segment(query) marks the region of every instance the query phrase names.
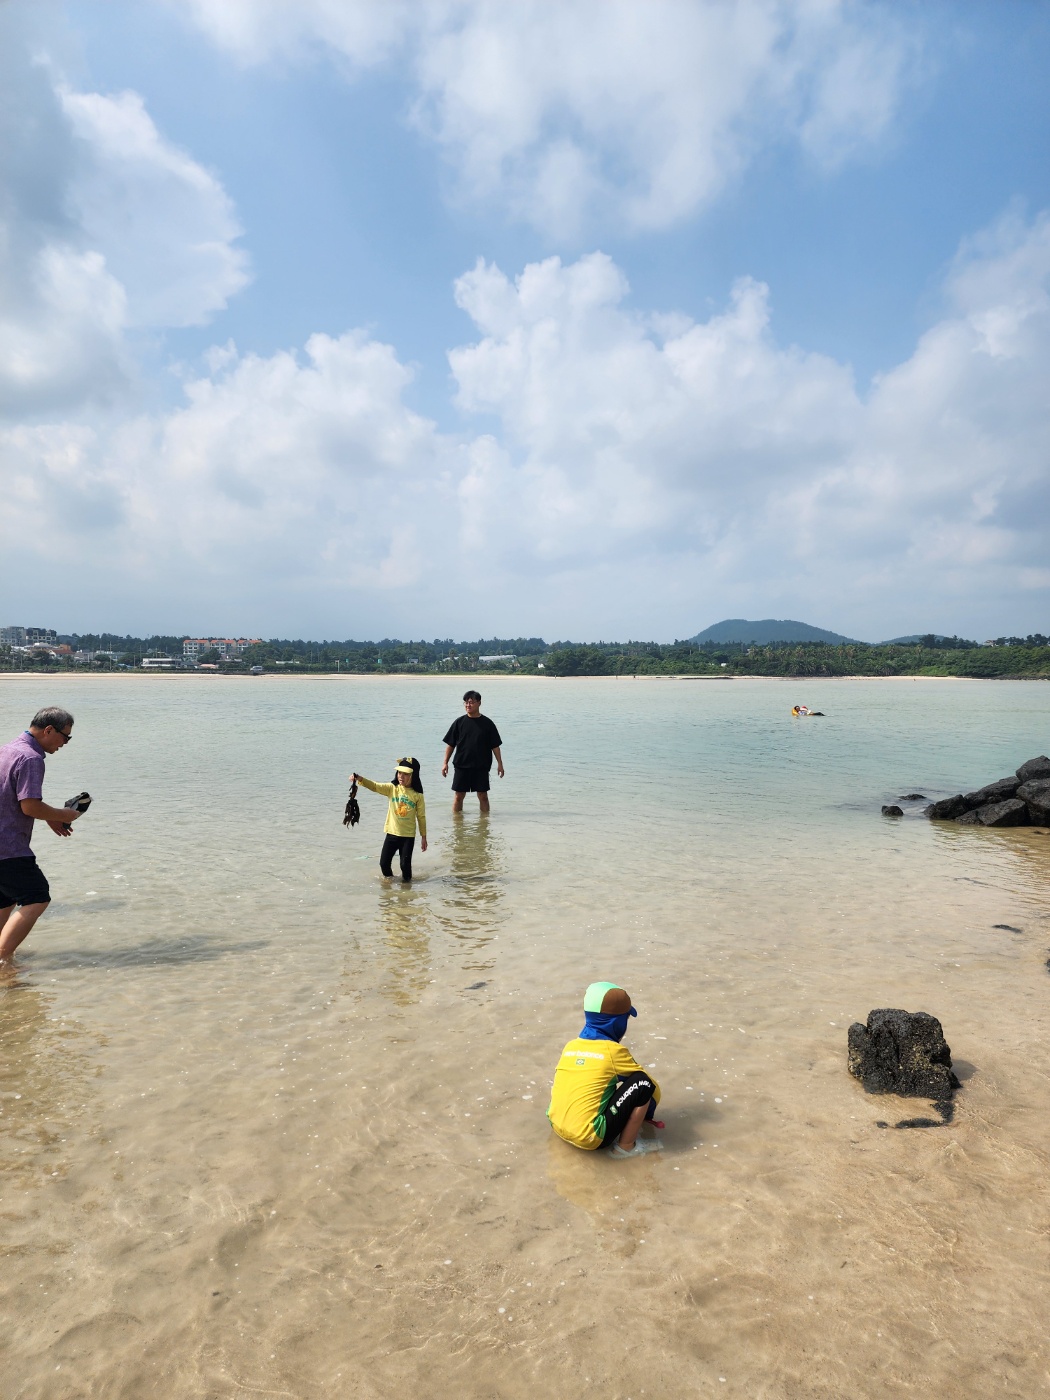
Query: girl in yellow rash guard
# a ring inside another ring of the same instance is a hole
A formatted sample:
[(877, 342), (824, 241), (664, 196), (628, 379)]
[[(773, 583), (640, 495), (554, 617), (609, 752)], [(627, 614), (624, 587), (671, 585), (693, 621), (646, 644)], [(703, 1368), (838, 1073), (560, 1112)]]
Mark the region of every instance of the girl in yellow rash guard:
[(419, 773), (419, 761), (411, 757), (399, 759), (393, 780), (390, 784), (376, 783), (355, 772), (351, 777), (351, 781), (390, 799), (384, 828), (385, 836), (380, 858), (382, 876), (392, 877), (392, 862), (394, 854), (398, 854), (403, 882), (412, 880), (412, 860), (417, 822), (423, 853), (427, 848), (425, 805)]
[(659, 1086), (620, 1043), (630, 1017), (638, 1015), (627, 992), (610, 982), (591, 983), (584, 997), (585, 1025), (578, 1037), (566, 1044), (555, 1072), (548, 1117), (554, 1130), (562, 1139), (587, 1151), (609, 1147), (614, 1158), (635, 1157), (663, 1149), (659, 1141), (637, 1137), (643, 1122), (648, 1119), (661, 1129), (664, 1125), (653, 1118), (660, 1097)]

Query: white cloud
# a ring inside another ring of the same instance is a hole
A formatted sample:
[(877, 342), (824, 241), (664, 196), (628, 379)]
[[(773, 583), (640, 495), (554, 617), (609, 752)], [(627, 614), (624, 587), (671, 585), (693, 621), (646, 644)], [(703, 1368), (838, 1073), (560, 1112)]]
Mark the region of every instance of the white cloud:
[[(1050, 526), (1050, 215), (1026, 221), (1015, 211), (963, 247), (944, 284), (944, 309), (907, 358), (859, 395), (848, 366), (776, 340), (768, 289), (743, 277), (723, 308), (701, 323), (631, 310), (623, 272), (604, 254), (530, 264), (514, 280), (482, 261), (458, 280), (455, 297), (479, 327), (476, 341), (450, 353), (465, 431), (448, 436), (406, 406), (412, 375), (393, 350), (360, 332), (310, 338), (302, 354), (242, 355), (229, 342), (206, 357), (208, 370), (186, 380), (184, 404), (169, 413), (17, 425), (0, 434), (0, 469), (7, 481), (5, 522), (23, 542), (19, 575), (48, 554), (82, 562), (77, 605), (88, 617), (127, 615), (126, 590), (156, 626), (232, 625), (356, 634), (520, 630), (584, 634), (680, 631), (722, 615), (800, 614), (862, 637), (915, 629), (932, 616), (946, 627), (1045, 627)], [(9, 552), (0, 559), (13, 598), (17, 582)]]
[(603, 0), (522, 0), (510, 5), (488, 0), (420, 0), (415, 4), (375, 4), (368, 0), (184, 0), (184, 8), (213, 39), (252, 63), (327, 48), (357, 70), (409, 54), (416, 78), (415, 122), (442, 148), (457, 173), (460, 191), (468, 199), (498, 200), (514, 215), (558, 237), (577, 235), (599, 217), (638, 231), (663, 227), (686, 217), (719, 194), (761, 147), (795, 142), (822, 165), (835, 166), (883, 141), (918, 64), (917, 26), (899, 11), (849, 0)]
[(235, 243), (242, 233), (229, 198), (215, 176), (161, 136), (138, 95), (129, 91), (113, 97), (60, 89), (60, 100), (81, 156), (67, 194), (67, 203), (89, 245), (104, 250), (108, 267), (126, 289), (131, 326), (173, 327), (203, 324), (248, 282), (247, 256)]
[(595, 253), (566, 268), (556, 257), (528, 268), (515, 284), (483, 263), (457, 282), (457, 298), (486, 334), (484, 340), (450, 355), (462, 408), (500, 415), (506, 443), (521, 464), (504, 474), (518, 483), (507, 509), (531, 529), (540, 557), (567, 561), (624, 550), (705, 548), (731, 528), (736, 517), (755, 512), (780, 474), (838, 461), (855, 436), (860, 408), (848, 370), (826, 358), (776, 346), (770, 333), (767, 289), (747, 278), (736, 284), (728, 310), (699, 325), (689, 324), (663, 339), (644, 319), (623, 309), (624, 277), (605, 255)]
[(0, 5), (0, 415), (48, 414), (92, 402), (107, 402), (128, 386), (136, 374), (127, 339), (129, 330), (201, 324), (246, 283), (246, 257), (234, 244), (239, 232), (229, 200), (216, 178), (161, 136), (136, 94), (77, 93), (64, 86), (42, 54), (31, 11)]
[(469, 541), (513, 532), (515, 560), (532, 572), (580, 571), (620, 561), (623, 583), (605, 597), (627, 599), (659, 559), (670, 576), (689, 577), (696, 588), (767, 606), (778, 595), (812, 607), (825, 595), (855, 616), (883, 617), (892, 598), (904, 609), (917, 597), (976, 608), (1037, 584), (1050, 546), (1050, 216), (1025, 223), (1015, 212), (963, 249), (946, 283), (947, 313), (922, 336), (913, 354), (859, 398), (847, 366), (774, 341), (765, 287), (743, 278), (725, 311), (698, 325), (654, 324), (624, 308), (624, 279), (607, 257), (595, 253), (566, 268), (557, 258), (530, 267), (514, 282), (484, 262), (458, 281), (456, 297), (477, 323), (482, 339), (450, 355), (463, 410), (497, 416), (501, 431), (474, 459), (461, 485)]
[[(123, 287), (107, 271), (104, 258), (96, 251), (81, 252), (60, 243), (44, 243), (19, 259), (11, 258), (0, 281), (0, 416), (46, 410), (107, 394), (119, 386), (131, 371), (122, 341), (126, 301)], [(0, 255), (15, 242), (10, 230), (0, 226)]]
[(0, 431), (0, 467), (11, 483), (7, 524), (17, 537), (86, 564), (78, 606), (110, 607), (132, 581), (137, 594), (168, 614), (173, 600), (214, 616), (218, 599), (230, 613), (278, 615), (312, 597), (344, 605), (356, 590), (405, 592), (418, 585), (431, 568), (436, 538), (455, 535), (454, 492), (441, 478), (445, 447), (429, 422), (406, 408), (402, 400), (411, 376), (389, 348), (354, 332), (338, 338), (315, 334), (302, 355), (241, 356), (229, 345), (209, 375), (185, 383), (186, 404), (171, 413), (113, 420), (105, 430), (65, 423)]
[(419, 580), (425, 557), (412, 547), (393, 565), (391, 550), (399, 519), (410, 530), (425, 529), (440, 446), (432, 424), (406, 408), (401, 398), (412, 377), (390, 348), (352, 332), (337, 339), (317, 334), (307, 342), (305, 361), (290, 353), (239, 358), (217, 376), (187, 383), (188, 405), (157, 424), (157, 455), (171, 505), (181, 502), (178, 549), (187, 549), (203, 570), (251, 561), (252, 568), (288, 577), (315, 576), (342, 590), (351, 585), (407, 587)]
[(426, 0), (307, 0), (299, 4), (283, 0), (168, 0), (173, 8), (185, 11), (215, 43), (237, 54), (242, 61), (253, 63), (275, 59), (302, 61), (328, 46), (356, 67), (369, 67), (384, 60), (399, 47), (427, 7)]

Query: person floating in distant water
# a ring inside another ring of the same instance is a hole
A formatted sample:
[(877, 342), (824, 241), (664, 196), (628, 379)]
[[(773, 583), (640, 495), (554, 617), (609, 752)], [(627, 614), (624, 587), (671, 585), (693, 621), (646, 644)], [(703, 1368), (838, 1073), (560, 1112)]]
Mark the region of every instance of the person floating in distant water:
[(390, 799), (384, 828), (385, 836), (380, 858), (382, 876), (389, 878), (393, 876), (392, 863), (394, 855), (398, 854), (402, 880), (412, 881), (412, 862), (417, 824), (423, 853), (427, 849), (425, 804), (420, 776), (419, 760), (406, 757), (399, 759), (392, 783), (376, 783), (355, 772), (351, 776), (351, 781)]
[(798, 717), (808, 716), (811, 713), (807, 706), (803, 705), (795, 705), (792, 709), (792, 715)]
[(51, 902), (48, 881), (38, 866), (30, 845), (35, 820), (44, 820), (58, 837), (69, 837), (72, 823), (83, 813), (74, 808), (53, 808), (41, 800), (46, 757), (70, 743), (74, 717), (61, 708), (51, 707), (38, 711), (27, 730), (19, 737), (0, 748), (0, 963), (9, 960)]
[(564, 1140), (585, 1150), (610, 1148), (613, 1158), (632, 1158), (663, 1149), (656, 1139), (640, 1139), (638, 1134), (646, 1119), (659, 1129), (665, 1126), (653, 1116), (660, 1099), (659, 1086), (620, 1043), (631, 1017), (638, 1015), (627, 992), (611, 982), (596, 982), (588, 987), (584, 998), (585, 1024), (578, 1037), (566, 1045), (556, 1068), (547, 1116), (555, 1133)]
[(461, 813), (465, 794), (472, 791), (477, 793), (481, 812), (491, 810), (488, 797), (492, 759), (496, 759), (498, 776), (503, 779), (505, 771), (501, 755), (501, 737), (493, 721), (480, 713), (481, 695), (475, 690), (468, 690), (463, 698), (466, 713), (455, 720), (444, 737), (446, 748), (441, 776), (447, 776), (450, 758), (453, 764), (453, 813)]

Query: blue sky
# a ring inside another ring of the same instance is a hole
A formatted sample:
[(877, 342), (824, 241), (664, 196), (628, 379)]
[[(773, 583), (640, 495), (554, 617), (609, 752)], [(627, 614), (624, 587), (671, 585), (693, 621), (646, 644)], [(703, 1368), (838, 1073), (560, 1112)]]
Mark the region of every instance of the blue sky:
[(724, 616), (792, 616), (869, 639), (926, 629), (980, 636), (1048, 628), (1050, 276), (1050, 11), (1035, 3), (887, 5), (794, 0), (533, 4), (201, 0), (34, 5), (12, 0), (0, 10), (0, 228), (0, 467), (7, 504), (0, 581), (7, 619), (59, 627), (329, 636), (432, 635), (684, 636)]

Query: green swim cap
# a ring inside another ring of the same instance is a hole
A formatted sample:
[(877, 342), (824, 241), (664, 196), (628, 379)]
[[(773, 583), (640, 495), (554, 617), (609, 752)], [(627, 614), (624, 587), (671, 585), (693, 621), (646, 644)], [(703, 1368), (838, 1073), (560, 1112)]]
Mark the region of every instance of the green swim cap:
[(596, 982), (589, 985), (585, 993), (583, 1007), (585, 1012), (601, 1013), (603, 1000), (607, 992), (611, 990), (623, 990), (617, 983), (607, 982)]

